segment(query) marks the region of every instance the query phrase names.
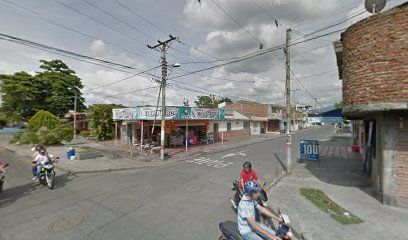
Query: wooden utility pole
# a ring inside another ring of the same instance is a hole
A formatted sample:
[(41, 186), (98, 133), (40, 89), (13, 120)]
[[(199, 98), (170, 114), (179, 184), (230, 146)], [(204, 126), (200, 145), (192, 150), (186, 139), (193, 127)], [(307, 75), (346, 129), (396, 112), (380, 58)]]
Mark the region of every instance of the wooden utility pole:
[(160, 160), (164, 160), (165, 137), (166, 112), (166, 105), (165, 92), (167, 73), (167, 68), (166, 53), (167, 49), (172, 41), (176, 39), (177, 38), (170, 35), (169, 34), (169, 39), (165, 41), (160, 41), (159, 39), (158, 43), (154, 46), (147, 45), (149, 49), (154, 49), (159, 47), (161, 48), (162, 56), (162, 79), (161, 83), (162, 97), (162, 112), (161, 131), (161, 149)]
[(291, 92), (290, 87), (290, 72), (291, 74), (290, 65), (290, 49), (291, 33), (291, 29), (287, 29), (286, 32), (286, 45), (284, 50), (286, 58), (286, 85), (285, 89), (286, 89), (285, 93), (286, 97), (286, 120), (287, 122), (286, 127), (287, 141), (286, 145), (287, 149), (287, 173), (291, 173), (292, 165), (292, 157), (291, 155), (292, 147), (290, 131), (291, 129), (291, 120), (290, 115), (291, 109), (290, 96)]

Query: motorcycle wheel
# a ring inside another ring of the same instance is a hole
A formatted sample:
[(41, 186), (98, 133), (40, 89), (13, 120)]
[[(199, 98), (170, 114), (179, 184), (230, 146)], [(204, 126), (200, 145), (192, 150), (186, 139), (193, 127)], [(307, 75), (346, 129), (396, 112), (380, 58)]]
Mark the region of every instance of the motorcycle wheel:
[(54, 174), (49, 174), (51, 175), (47, 176), (46, 182), (47, 180), (47, 186), (49, 189), (53, 189), (54, 187)]
[(4, 191), (3, 190), (3, 182), (0, 182), (0, 192)]

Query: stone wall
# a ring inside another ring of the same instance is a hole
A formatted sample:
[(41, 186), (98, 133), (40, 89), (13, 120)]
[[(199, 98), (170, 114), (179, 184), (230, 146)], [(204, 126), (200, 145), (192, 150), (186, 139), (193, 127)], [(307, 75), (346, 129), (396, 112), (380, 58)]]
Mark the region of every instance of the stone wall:
[(371, 105), (378, 105), (380, 109), (383, 103), (385, 108), (396, 109), (407, 107), (408, 95), (408, 4), (406, 3), (379, 14), (371, 16), (351, 26), (342, 34), (343, 54), (343, 99), (346, 106), (345, 111), (352, 111), (353, 106), (363, 106), (360, 110), (364, 110), (364, 106), (374, 110)]

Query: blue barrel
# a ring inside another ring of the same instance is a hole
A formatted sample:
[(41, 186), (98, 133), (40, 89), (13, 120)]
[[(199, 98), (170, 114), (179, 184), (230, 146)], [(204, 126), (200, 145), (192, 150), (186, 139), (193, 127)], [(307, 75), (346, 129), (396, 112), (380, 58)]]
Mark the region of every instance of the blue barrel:
[(70, 160), (71, 160), (71, 157), (74, 156), (75, 156), (75, 149), (67, 149), (67, 159)]

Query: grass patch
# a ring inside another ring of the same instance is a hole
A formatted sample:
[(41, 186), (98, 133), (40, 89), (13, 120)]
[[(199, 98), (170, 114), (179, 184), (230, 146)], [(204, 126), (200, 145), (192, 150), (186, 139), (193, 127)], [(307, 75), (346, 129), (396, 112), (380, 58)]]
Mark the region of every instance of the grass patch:
[(338, 222), (344, 225), (349, 224), (358, 224), (363, 222), (363, 220), (347, 211), (347, 210), (343, 208), (333, 201), (323, 192), (321, 190), (309, 188), (301, 188), (300, 193), (315, 205), (323, 211), (330, 215), (334, 219)]
[(83, 149), (85, 150), (80, 150), (76, 152), (79, 154), (84, 154), (97, 153), (97, 151), (93, 149)]

